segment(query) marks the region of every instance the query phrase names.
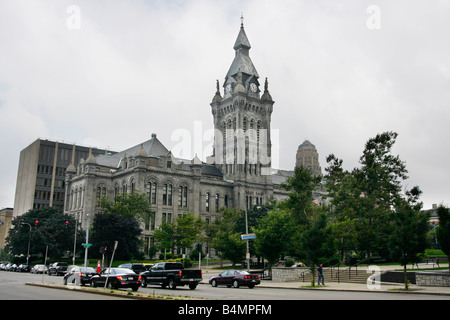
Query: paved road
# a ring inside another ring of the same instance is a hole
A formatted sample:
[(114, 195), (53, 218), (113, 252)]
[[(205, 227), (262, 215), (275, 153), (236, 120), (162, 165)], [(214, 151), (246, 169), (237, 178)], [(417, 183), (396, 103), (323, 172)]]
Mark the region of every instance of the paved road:
[[(69, 290), (60, 290), (33, 286), (25, 285), (28, 282), (35, 282), (42, 283), (42, 275), (34, 275), (26, 273), (3, 272), (3, 270), (0, 274), (0, 300), (125, 300), (125, 298), (116, 297), (91, 294)], [(62, 277), (50, 277), (45, 274), (44, 279), (45, 282), (52, 282), (62, 284)]]
[[(158, 286), (150, 286), (146, 288), (140, 288), (138, 292), (178, 296), (185, 297), (183, 296), (216, 300), (237, 300), (241, 301), (252, 300), (318, 300), (425, 300), (450, 300), (449, 296), (373, 292), (338, 292), (330, 291), (287, 289), (254, 287), (254, 289), (250, 289), (243, 287), (237, 289), (224, 287), (218, 287), (214, 288), (207, 284), (200, 284), (196, 290), (190, 290), (186, 287), (180, 287), (175, 290), (163, 289)], [(26, 286), (25, 283), (50, 283), (63, 284), (63, 277), (59, 276), (37, 275), (26, 273), (0, 272), (0, 273), (0, 299), (39, 299), (43, 300), (60, 299), (69, 299), (74, 300), (78, 299), (91, 300), (97, 299), (101, 300), (109, 299), (113, 297), (63, 290), (49, 289)]]

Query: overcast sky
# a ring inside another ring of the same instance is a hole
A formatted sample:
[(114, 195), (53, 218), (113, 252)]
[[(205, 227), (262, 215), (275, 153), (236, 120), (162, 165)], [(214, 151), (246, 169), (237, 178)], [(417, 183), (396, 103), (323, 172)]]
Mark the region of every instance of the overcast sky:
[[(120, 151), (149, 139), (154, 132), (165, 146), (187, 159), (197, 153), (204, 161), (210, 154), (206, 134), (213, 125), (210, 104), (215, 92), (216, 78), (221, 85), (234, 57), (233, 45), (238, 34), (243, 11), (245, 29), (251, 45), (250, 56), (263, 82), (268, 77), (270, 93), (275, 101), (272, 117), (273, 144), (278, 153), (277, 168), (293, 170), (297, 147), (307, 138), (318, 148), (322, 170), (326, 167), (325, 157), (332, 153), (344, 160), (344, 167), (350, 170), (358, 165), (366, 140), (385, 131), (396, 131), (399, 135), (394, 150), (406, 164), (410, 178), (405, 183), (406, 189), (418, 184), (423, 191), (424, 208), (430, 208), (433, 203), (450, 204), (449, 144), (450, 96), (450, 0), (330, 0), (222, 1), (200, 0), (185, 1), (53, 0), (0, 0), (0, 7), (0, 162), (0, 208), (13, 207), (19, 155), (20, 151), (39, 138)], [(180, 148), (179, 132), (188, 132), (192, 141), (191, 148)]]

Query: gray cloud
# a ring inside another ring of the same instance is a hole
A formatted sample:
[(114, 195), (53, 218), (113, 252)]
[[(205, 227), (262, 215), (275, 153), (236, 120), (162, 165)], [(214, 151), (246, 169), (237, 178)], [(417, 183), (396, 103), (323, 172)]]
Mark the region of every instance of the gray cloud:
[[(233, 45), (239, 29), (240, 15), (244, 12), (246, 32), (252, 46), (250, 55), (262, 79), (268, 76), (270, 92), (275, 101), (271, 128), (279, 130), (280, 169), (293, 169), (297, 146), (307, 138), (318, 147), (322, 168), (326, 167), (325, 158), (331, 152), (342, 158), (347, 169), (357, 166), (366, 140), (383, 131), (391, 130), (400, 133), (394, 150), (406, 162), (410, 177), (406, 186), (420, 185), (424, 193), (422, 198), (428, 208), (433, 203), (450, 203), (449, 173), (446, 166), (450, 91), (450, 45), (448, 39), (450, 4), (445, 1), (348, 1), (161, 1), (19, 1), (7, 0), (0, 3), (0, 111), (2, 141), (0, 207), (13, 206), (19, 152), (38, 137), (116, 150), (121, 150), (145, 140), (154, 132), (170, 150), (178, 144), (170, 139), (176, 129), (185, 129), (193, 134), (196, 124), (201, 123), (203, 132), (212, 127), (212, 117), (209, 104), (215, 92), (215, 80), (222, 82), (234, 56)], [(371, 4), (379, 8), (379, 29), (370, 30), (366, 25), (372, 14), (367, 11)], [(79, 28), (70, 29), (73, 13), (66, 11), (72, 4), (79, 8)]]

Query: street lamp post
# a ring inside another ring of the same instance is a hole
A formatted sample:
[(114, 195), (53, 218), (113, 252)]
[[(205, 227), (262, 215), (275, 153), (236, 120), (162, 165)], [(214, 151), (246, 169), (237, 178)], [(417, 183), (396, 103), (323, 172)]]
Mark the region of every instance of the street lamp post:
[[(246, 242), (246, 255), (247, 267), (247, 271), (249, 271), (250, 267), (250, 261), (249, 244), (249, 240), (247, 237)], [(245, 215), (246, 229), (246, 233), (248, 236), (248, 223), (247, 210), (245, 210)]]
[(29, 230), (29, 238), (28, 243), (27, 256), (26, 260), (27, 262), (27, 266), (29, 263), (29, 254), (30, 248), (31, 232), (31, 225), (28, 223), (23, 223), (23, 222), (20, 224), (24, 225), (28, 225), (30, 229)]
[(87, 218), (86, 235), (85, 251), (84, 266), (85, 267), (89, 266), (87, 264), (88, 251), (89, 245), (88, 247), (89, 241), (89, 235), (90, 223), (89, 214), (87, 214)]
[(77, 232), (77, 218), (75, 215), (75, 219), (74, 236), (74, 240), (73, 257), (73, 265), (75, 265), (76, 255), (76, 248)]

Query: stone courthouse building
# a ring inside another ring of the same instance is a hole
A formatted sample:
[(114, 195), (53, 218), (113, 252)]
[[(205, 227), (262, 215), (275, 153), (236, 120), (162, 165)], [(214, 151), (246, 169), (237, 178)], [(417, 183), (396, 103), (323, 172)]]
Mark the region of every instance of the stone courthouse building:
[(154, 133), (148, 140), (115, 154), (99, 155), (95, 157), (91, 154), (76, 166), (71, 164), (66, 171), (65, 213), (73, 214), (86, 229), (87, 214), (94, 214), (99, 211), (98, 200), (104, 196), (114, 200), (115, 194), (137, 192), (147, 194), (154, 212), (154, 219), (144, 223), (145, 251), (153, 242), (153, 232), (164, 221), (172, 221), (184, 213), (191, 213), (207, 222), (213, 221), (222, 207), (246, 210), (254, 206), (263, 204), (272, 196), (279, 200), (286, 197), (286, 192), (278, 186), (285, 179), (272, 175), (270, 128), (274, 101), (269, 93), (267, 77), (262, 85), (259, 76), (249, 54), (251, 47), (242, 23), (234, 45), (235, 57), (227, 73), (221, 90), (218, 80), (216, 84), (217, 88), (210, 104), (215, 130), (212, 161), (202, 162), (196, 157), (190, 160), (181, 160), (174, 157)]

